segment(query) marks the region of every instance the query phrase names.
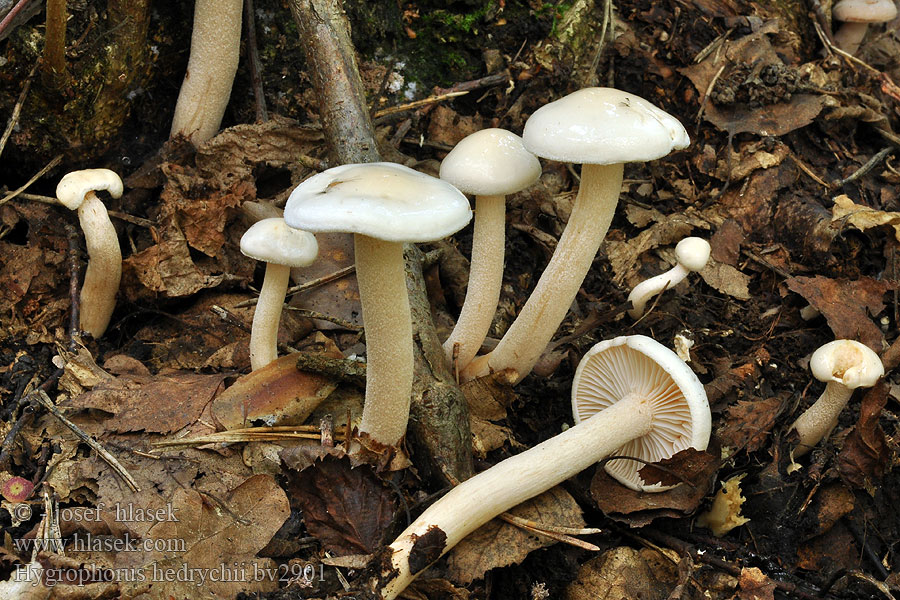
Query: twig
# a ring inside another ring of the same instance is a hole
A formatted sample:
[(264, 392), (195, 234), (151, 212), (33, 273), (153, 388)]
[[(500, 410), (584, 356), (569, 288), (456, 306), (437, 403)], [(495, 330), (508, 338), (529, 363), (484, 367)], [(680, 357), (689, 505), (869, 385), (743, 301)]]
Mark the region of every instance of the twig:
[(217, 315), (221, 320), (246, 332), (250, 332), (251, 328), (245, 323), (231, 312), (225, 308), (218, 305), (212, 305), (209, 310)]
[(69, 274), (70, 319), (69, 330), (69, 351), (74, 353), (77, 349), (80, 328), (80, 308), (79, 277), (80, 273), (79, 256), (79, 249), (80, 235), (78, 231), (73, 225), (66, 223), (64, 227), (67, 237), (68, 246), (67, 255)]
[(327, 321), (335, 324), (346, 330), (360, 332), (358, 331), (363, 331), (363, 327), (341, 318), (316, 311), (298, 307), (294, 307), (289, 305), (285, 305), (285, 309), (293, 312), (298, 313), (302, 316), (313, 319)]
[[(37, 63), (35, 63), (25, 81), (19, 96), (14, 107), (2, 137), (0, 137), (0, 155), (1, 155), (9, 138), (15, 127), (20, 116), (22, 107), (30, 89), (37, 67)], [(17, 12), (19, 5), (25, 4), (28, 0), (23, 0), (9, 13)], [(0, 23), (0, 33), (2, 33), (3, 26)]]
[(256, 34), (255, 19), (253, 0), (244, 0), (244, 20), (246, 27), (246, 44), (250, 73), (251, 83), (254, 93), (256, 116), (256, 123), (268, 122), (268, 116), (261, 74), (262, 69), (258, 51)]
[(34, 395), (37, 402), (70, 429), (78, 438), (89, 446), (121, 477), (133, 492), (137, 492), (141, 491), (136, 481), (126, 468), (119, 463), (111, 454), (89, 435), (83, 431), (76, 425), (65, 417), (53, 403), (45, 391), (39, 389)]
[(65, 71), (65, 43), (67, 12), (66, 0), (47, 0), (46, 13), (46, 25), (43, 56), (43, 62), (46, 68), (57, 75), (62, 75)]
[[(165, 440), (153, 443), (153, 447), (197, 446), (214, 443), (232, 443), (258, 441), (275, 441), (289, 439), (321, 439), (322, 433), (319, 426), (304, 425), (296, 426), (279, 426), (244, 428), (225, 431), (183, 439), (173, 440)], [(334, 434), (339, 432), (343, 439), (344, 428), (340, 427)]]
[[(355, 265), (350, 265), (332, 273), (313, 280), (308, 281), (289, 288), (286, 293), (286, 298), (289, 298), (298, 293), (312, 289), (344, 277), (349, 274), (355, 272)], [(257, 301), (254, 297), (254, 299), (243, 301), (235, 304), (233, 308), (244, 308), (256, 305)]]
[(525, 520), (508, 513), (502, 513), (497, 517), (515, 526), (536, 534), (542, 536), (586, 550), (593, 551), (599, 551), (600, 547), (571, 536), (553, 531), (547, 526), (530, 523)]
[(17, 196), (45, 174), (49, 171), (57, 166), (62, 161), (63, 155), (61, 154), (55, 157), (25, 183), (20, 187), (8, 194), (0, 200), (0, 206)]
[(30, 4), (32, 0), (19, 0), (15, 5), (0, 22), (0, 40), (2, 40), (6, 30), (12, 22), (23, 10), (26, 7)]
[(448, 93), (430, 96), (426, 98), (395, 106), (376, 111), (373, 118), (379, 118), (411, 110), (425, 106), (438, 103), (448, 99), (455, 98), (470, 93), (467, 91), (457, 91)]
[(857, 180), (869, 172), (879, 163), (896, 150), (894, 147), (887, 147), (878, 152), (856, 171), (846, 178), (839, 182), (838, 187), (839, 187)]

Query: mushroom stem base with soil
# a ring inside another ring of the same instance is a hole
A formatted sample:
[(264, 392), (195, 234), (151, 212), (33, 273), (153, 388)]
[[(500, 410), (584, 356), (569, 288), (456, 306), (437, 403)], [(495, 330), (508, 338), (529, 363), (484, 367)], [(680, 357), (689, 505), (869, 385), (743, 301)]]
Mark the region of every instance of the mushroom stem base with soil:
[(477, 353), (488, 332), (499, 302), (501, 289), (505, 247), (505, 195), (478, 195), (476, 201), (470, 274), (465, 300), (455, 327), (443, 346), (447, 359), (452, 363), (454, 345), (459, 343), (456, 367), (461, 370), (470, 363)]
[(116, 291), (120, 284), (122, 258), (117, 235), (103, 203), (94, 192), (87, 192), (78, 211), (81, 228), (86, 232), (85, 239), (89, 259), (80, 294), (80, 328), (98, 339), (107, 328), (114, 310), (116, 301)]
[(360, 431), (379, 443), (390, 446), (396, 446), (405, 434), (408, 419), (414, 368), (412, 329), (403, 258), (402, 243), (385, 241), (361, 234), (354, 234), (358, 284), (363, 313), (367, 358), (366, 393)]
[(841, 412), (848, 402), (852, 394), (853, 390), (837, 382), (828, 382), (823, 393), (817, 401), (794, 422), (789, 430), (794, 430), (798, 433), (800, 440), (793, 453), (795, 458), (805, 455), (823, 439), (827, 437), (837, 424)]
[(458, 485), (422, 513), (389, 547), (392, 572), (383, 575), (390, 578), (379, 593), (384, 600), (396, 598), (418, 574), (410, 571), (409, 559), (417, 540), (430, 531), (440, 530), (447, 537), (435, 560), (448, 551), (467, 535), (499, 514), (549, 489), (589, 467), (635, 438), (648, 434), (653, 427), (653, 414), (649, 403), (641, 396), (632, 394), (584, 421), (526, 451), (505, 460)]
[(492, 353), (475, 358), (461, 373), (463, 380), (469, 380), (503, 370), (511, 370), (511, 381), (516, 384), (530, 372), (565, 317), (578, 292), (610, 225), (620, 193), (623, 176), (624, 163), (606, 165), (586, 164), (582, 166), (581, 183), (570, 218), (551, 259), (522, 310)]
[(277, 335), (283, 306), (290, 278), (290, 267), (270, 262), (266, 267), (266, 272), (254, 314), (251, 333), (250, 356), (252, 371), (263, 367), (277, 359)]

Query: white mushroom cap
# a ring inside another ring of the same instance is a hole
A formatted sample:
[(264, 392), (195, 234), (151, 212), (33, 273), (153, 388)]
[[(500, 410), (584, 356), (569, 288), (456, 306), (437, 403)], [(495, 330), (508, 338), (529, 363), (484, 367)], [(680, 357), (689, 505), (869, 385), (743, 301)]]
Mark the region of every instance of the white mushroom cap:
[(93, 191), (104, 190), (108, 191), (113, 198), (119, 198), (122, 194), (124, 189), (122, 180), (116, 173), (108, 169), (88, 169), (71, 172), (62, 177), (56, 189), (57, 198), (67, 208), (71, 210), (77, 210), (81, 205), (86, 194)]
[(897, 15), (897, 8), (892, 0), (841, 0), (834, 5), (832, 15), (834, 19), (845, 22), (866, 23), (879, 23), (893, 20)]
[[(704, 388), (692, 370), (673, 352), (649, 337), (635, 335), (618, 337), (598, 343), (587, 352), (580, 363), (574, 376), (572, 392), (573, 415), (577, 424), (626, 397), (635, 395), (645, 398), (653, 408), (652, 427), (647, 435), (638, 437), (616, 451), (614, 455), (632, 456), (651, 462), (657, 462), (689, 447), (706, 450), (711, 430), (711, 415)], [(628, 487), (640, 491), (661, 491), (668, 488), (658, 484), (646, 485), (637, 473), (645, 464), (627, 460), (614, 460), (607, 463), (605, 468), (610, 475)]]
[(540, 177), (541, 171), (540, 160), (526, 149), (521, 137), (504, 129), (490, 128), (475, 132), (461, 140), (442, 161), (440, 169), (440, 178), (450, 183), (464, 193), (479, 195), (506, 195), (515, 193), (528, 187)]
[(884, 367), (878, 355), (867, 346), (859, 342), (850, 340), (835, 340), (824, 345), (815, 351), (810, 360), (810, 368), (815, 378), (823, 382), (836, 382), (850, 389), (854, 389), (858, 387), (872, 387), (884, 374)]
[(708, 262), (711, 250), (709, 242), (701, 238), (695, 237), (688, 237), (680, 241), (675, 248), (676, 260), (687, 270), (696, 272), (702, 270)]
[(292, 227), (314, 232), (349, 232), (393, 242), (423, 242), (437, 240), (451, 235), (463, 227), (471, 220), (472, 214), (467, 198), (458, 190), (448, 183), (394, 163), (347, 164), (329, 169), (311, 177), (300, 184), (290, 195), (285, 210), (285, 221)]
[(523, 137), (526, 148), (538, 156), (558, 161), (587, 164), (611, 164), (648, 161), (667, 155), (673, 150), (687, 147), (690, 142), (687, 132), (676, 118), (636, 95), (610, 88), (584, 88), (540, 108), (526, 121)]
[(318, 247), (316, 239), (311, 233), (290, 227), (285, 222), (283, 218), (268, 218), (257, 222), (250, 227), (241, 238), (240, 247), (243, 254), (256, 260), (288, 266), (293, 268), (306, 266), (310, 264), (316, 259), (318, 252)]

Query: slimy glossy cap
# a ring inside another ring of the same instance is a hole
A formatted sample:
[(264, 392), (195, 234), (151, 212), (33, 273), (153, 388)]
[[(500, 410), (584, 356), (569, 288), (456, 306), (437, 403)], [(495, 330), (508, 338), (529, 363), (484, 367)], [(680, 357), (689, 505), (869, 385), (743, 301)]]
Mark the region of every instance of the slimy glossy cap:
[(291, 194), (286, 205), (284, 217), (289, 226), (314, 232), (349, 232), (394, 242), (422, 242), (438, 240), (451, 235), (463, 227), (471, 220), (472, 214), (467, 198), (451, 184), (394, 163), (366, 163), (344, 165), (326, 170), (302, 182)]
[(690, 142), (687, 132), (676, 118), (636, 95), (610, 88), (584, 88), (535, 110), (524, 126), (523, 137), (526, 148), (538, 156), (558, 161), (586, 164), (611, 164), (648, 161), (667, 155), (673, 150), (687, 147)]
[(92, 191), (107, 190), (112, 197), (117, 198), (121, 196), (124, 190), (121, 178), (114, 172), (108, 169), (85, 169), (66, 174), (60, 181), (56, 190), (57, 199), (69, 210), (77, 210), (81, 205), (87, 193)]
[(240, 246), (242, 254), (257, 260), (293, 267), (306, 267), (316, 259), (318, 252), (318, 246), (315, 237), (310, 233), (302, 230), (289, 227), (282, 218), (268, 218), (257, 222), (250, 227), (241, 238)]
[(872, 387), (884, 374), (884, 367), (878, 355), (867, 346), (859, 342), (850, 340), (835, 340), (824, 345), (815, 351), (810, 360), (810, 368), (815, 378), (824, 382), (837, 382), (850, 389), (854, 389), (858, 387)]
[(515, 193), (528, 187), (540, 177), (541, 167), (539, 160), (525, 148), (522, 138), (515, 134), (506, 130), (494, 128), (477, 131), (461, 140), (442, 161), (440, 169), (440, 178), (448, 182), (464, 193), (479, 195), (506, 195)]
[[(577, 424), (629, 395), (639, 395), (649, 401), (653, 409), (652, 429), (647, 435), (634, 439), (612, 454), (637, 457), (650, 462), (657, 462), (689, 447), (706, 450), (711, 430), (711, 415), (704, 388), (692, 370), (673, 352), (649, 337), (635, 335), (618, 337), (598, 343), (587, 352), (580, 363), (574, 376), (572, 392), (573, 415)], [(663, 491), (669, 488), (658, 484), (646, 485), (637, 473), (645, 464), (628, 460), (612, 460), (604, 466), (609, 474), (627, 487), (640, 491)]]

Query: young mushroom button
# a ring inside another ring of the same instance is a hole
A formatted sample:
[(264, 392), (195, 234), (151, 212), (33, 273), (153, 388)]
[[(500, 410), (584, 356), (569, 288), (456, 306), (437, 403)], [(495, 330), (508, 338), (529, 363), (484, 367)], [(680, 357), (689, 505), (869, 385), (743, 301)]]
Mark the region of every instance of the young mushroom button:
[(241, 238), (240, 247), (243, 254), (251, 258), (267, 263), (264, 279), (255, 310), (251, 332), (250, 350), (251, 368), (257, 370), (277, 359), (277, 333), (283, 305), (288, 286), (291, 268), (308, 266), (317, 258), (318, 246), (315, 238), (311, 233), (288, 227), (283, 218), (266, 218), (252, 225)]
[(642, 282), (633, 289), (628, 298), (632, 305), (629, 314), (632, 318), (637, 319), (643, 315), (645, 307), (650, 298), (679, 283), (686, 278), (689, 273), (702, 270), (708, 262), (711, 250), (708, 242), (701, 238), (689, 237), (680, 241), (675, 247), (676, 265), (672, 269)]
[(612, 220), (621, 187), (624, 163), (653, 160), (690, 144), (688, 134), (677, 119), (634, 94), (607, 88), (585, 88), (540, 108), (526, 121), (523, 137), (527, 149), (538, 156), (553, 160), (582, 163), (581, 183), (569, 220), (550, 261), (519, 315), (493, 351), (472, 361), (462, 373), (464, 380), (479, 377), (494, 371), (509, 370), (513, 382), (519, 381), (529, 373), (565, 317), (589, 269)]
[[(579, 365), (573, 384), (573, 398), (577, 423), (571, 428), (464, 481), (424, 511), (390, 546), (390, 564), (385, 570), (381, 599), (394, 599), (416, 577), (409, 560), (416, 540), (431, 532), (430, 541), (443, 541), (440, 551), (428, 555), (435, 559), (450, 549), (467, 535), (500, 513), (551, 488), (608, 456), (624, 454), (655, 462), (690, 446), (702, 450), (707, 447), (711, 425), (710, 411), (702, 385), (687, 365), (670, 350), (645, 336), (628, 336), (602, 342), (591, 349)], [(632, 461), (616, 460), (607, 467), (613, 476), (629, 487), (647, 491), (662, 491), (661, 485), (643, 485), (635, 471), (644, 465)]]
[(850, 340), (835, 340), (824, 345), (815, 351), (810, 360), (810, 368), (815, 378), (826, 383), (825, 390), (817, 401), (798, 417), (789, 429), (797, 431), (800, 439), (798, 446), (794, 450), (795, 458), (804, 455), (821, 440), (826, 437), (837, 424), (840, 413), (849, 400), (854, 390), (859, 387), (872, 387), (884, 374), (884, 367), (878, 355), (868, 347), (858, 342)]
[(454, 349), (458, 344), (457, 368), (462, 369), (474, 358), (486, 336), (499, 302), (503, 274), (505, 243), (505, 196), (522, 190), (534, 183), (541, 175), (541, 166), (538, 158), (526, 150), (520, 137), (506, 130), (491, 128), (473, 133), (459, 142), (441, 163), (440, 178), (450, 183), (464, 193), (476, 195), (476, 199), (470, 273), (466, 295), (457, 323), (443, 346), (447, 358), (452, 361)]
[(403, 243), (433, 241), (451, 235), (466, 225), (472, 216), (468, 201), (461, 192), (448, 183), (394, 163), (347, 164), (327, 170), (304, 181), (291, 193), (285, 209), (285, 220), (290, 226), (314, 232), (349, 232), (354, 234), (356, 270), (365, 331), (367, 360), (366, 393), (360, 431), (381, 445), (393, 446), (399, 443), (406, 431), (413, 374), (413, 343), (402, 247)]
[(56, 190), (57, 199), (67, 208), (77, 212), (84, 235), (89, 259), (80, 295), (80, 310), (79, 325), (81, 329), (96, 338), (102, 336), (108, 326), (115, 307), (115, 298), (120, 283), (122, 257), (117, 236), (106, 209), (94, 191), (105, 190), (114, 198), (119, 198), (124, 190), (122, 181), (116, 173), (107, 169), (88, 169), (69, 173), (60, 180)]

